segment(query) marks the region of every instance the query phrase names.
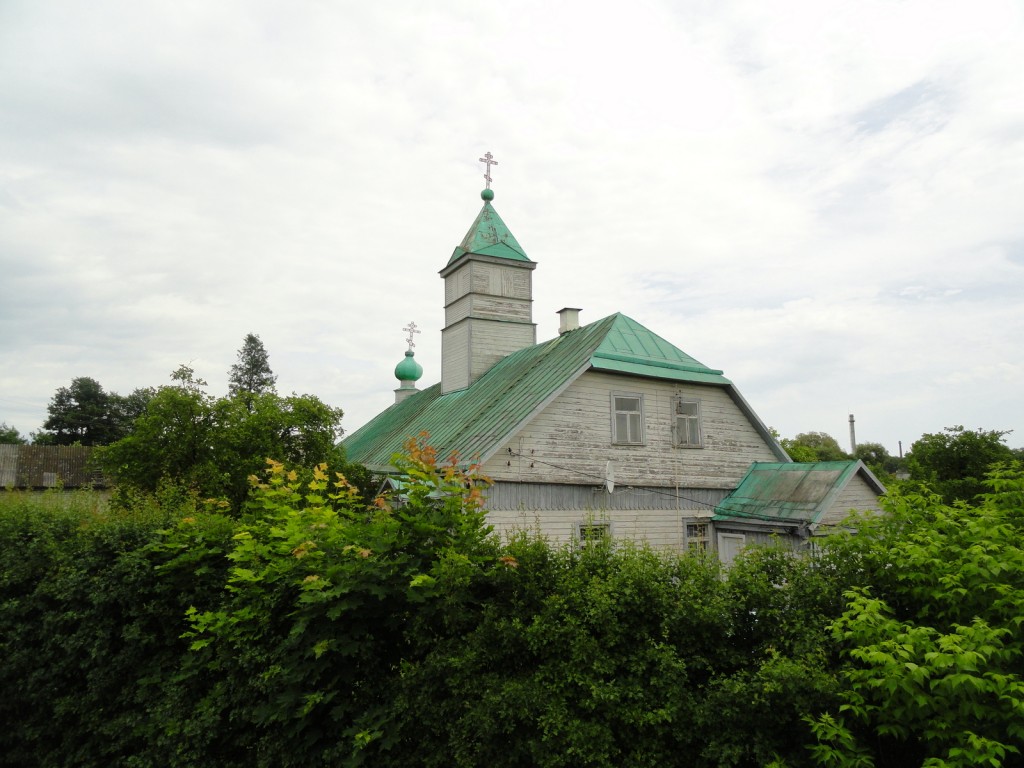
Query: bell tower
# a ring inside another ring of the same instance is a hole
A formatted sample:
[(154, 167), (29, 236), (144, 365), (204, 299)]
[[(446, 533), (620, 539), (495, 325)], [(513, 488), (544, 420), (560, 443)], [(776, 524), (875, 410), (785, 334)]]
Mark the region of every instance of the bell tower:
[(480, 161), (486, 163), (486, 187), (481, 193), (484, 205), (464, 238), (440, 273), (445, 283), (445, 326), (442, 332), (442, 394), (452, 392), (469, 386), (499, 360), (511, 353), (536, 343), (536, 325), (532, 320), (532, 272), (537, 266), (527, 256), (491, 204), (495, 194), (491, 188), (490, 166), (498, 164), (489, 151)]

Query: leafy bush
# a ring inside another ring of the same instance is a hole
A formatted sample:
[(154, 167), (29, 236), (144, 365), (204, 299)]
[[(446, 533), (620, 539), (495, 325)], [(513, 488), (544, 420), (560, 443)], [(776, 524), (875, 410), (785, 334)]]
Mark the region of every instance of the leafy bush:
[(151, 495), (121, 492), (109, 503), (97, 494), (0, 494), (0, 709), (0, 764), (29, 766), (510, 766), (757, 766), (1020, 765), (1024, 734), (1024, 643), (1018, 630), (1024, 597), (1024, 477), (1019, 470), (997, 472), (979, 506), (946, 506), (933, 496), (901, 496), (890, 501), (888, 516), (860, 520), (857, 533), (836, 537), (813, 559), (776, 549), (751, 550), (724, 572), (713, 558), (670, 555), (612, 542), (560, 549), (525, 535), (501, 545), (489, 533), (480, 504), (484, 478), (439, 458), (419, 439), (396, 462), (405, 479), (396, 495), (368, 504), (347, 479), (320, 467), (302, 473), (273, 462), (240, 516), (170, 484)]
[(864, 523), (865, 531), (851, 546), (861, 548), (860, 558), (872, 576), (863, 585), (847, 592), (847, 608), (833, 624), (833, 635), (846, 657), (841, 672), (843, 717), (822, 716), (814, 723), (819, 740), (815, 753), (822, 765), (946, 765), (950, 766), (1021, 765), (1024, 746), (1024, 638), (1019, 631), (1024, 614), (1024, 475), (1019, 468), (995, 470), (988, 480), (989, 491), (977, 507), (943, 505), (938, 496), (914, 495), (893, 498), (888, 506), (889, 516)]

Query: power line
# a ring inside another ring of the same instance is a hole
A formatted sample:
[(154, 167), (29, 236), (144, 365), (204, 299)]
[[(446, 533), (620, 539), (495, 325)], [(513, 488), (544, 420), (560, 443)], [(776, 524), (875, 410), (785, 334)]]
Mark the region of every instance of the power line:
[[(609, 481), (606, 477), (581, 470), (551, 463), (535, 457), (515, 452), (510, 447), (508, 451), (511, 456), (521, 458), (553, 468), (596, 479), (603, 483)], [(641, 490), (647, 493), (651, 493), (668, 497), (715, 509), (717, 505), (683, 495), (675, 492), (665, 491), (655, 488), (645, 487), (640, 489), (630, 486), (631, 490), (636, 491)]]

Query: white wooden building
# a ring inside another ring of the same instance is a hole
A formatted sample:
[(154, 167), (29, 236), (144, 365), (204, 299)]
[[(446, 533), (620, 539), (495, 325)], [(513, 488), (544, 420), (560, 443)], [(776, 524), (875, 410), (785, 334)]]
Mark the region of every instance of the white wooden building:
[(401, 382), (394, 404), (344, 440), (350, 458), (387, 473), (391, 458), (409, 437), (425, 432), (442, 456), (455, 451), (468, 462), (477, 460), (495, 482), (487, 497), (488, 519), (500, 533), (527, 528), (560, 543), (602, 535), (629, 538), (672, 549), (717, 547), (712, 530), (717, 507), (739, 486), (754, 462), (789, 463), (789, 458), (723, 371), (707, 367), (628, 316), (615, 314), (580, 327), (578, 309), (562, 309), (559, 336), (538, 344), (532, 316), (532, 277), (536, 264), (529, 259), (491, 205), (493, 191), (485, 189), (483, 209), (443, 269), (446, 320), (442, 335), (441, 382), (422, 390), (415, 388), (421, 371), (409, 352), (395, 372)]

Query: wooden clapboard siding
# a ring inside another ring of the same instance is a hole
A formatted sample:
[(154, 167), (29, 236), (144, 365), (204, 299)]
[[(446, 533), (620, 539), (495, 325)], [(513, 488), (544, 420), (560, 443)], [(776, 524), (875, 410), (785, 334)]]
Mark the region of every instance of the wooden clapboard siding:
[(531, 323), (505, 322), (472, 319), (467, 321), (470, 325), (469, 343), (470, 351), (470, 373), (471, 381), (475, 381), (496, 363), (505, 356), (535, 343), (535, 326)]
[[(771, 461), (777, 457), (724, 388), (601, 373), (591, 371), (582, 375), (533, 418), (485, 464), (484, 471), (496, 480), (554, 483), (602, 483), (608, 460), (613, 462), (616, 485), (626, 485), (728, 489), (736, 487), (753, 461)], [(643, 398), (645, 444), (634, 446), (612, 445), (611, 427), (611, 393), (640, 394)], [(704, 448), (674, 448), (672, 431), (674, 397), (700, 400)]]
[(471, 272), (467, 265), (449, 274), (445, 279), (445, 305), (447, 306), (451, 304), (459, 298), (469, 293), (471, 284)]
[(511, 297), (528, 300), (531, 298), (531, 271), (518, 262), (514, 266), (478, 261), (472, 261), (467, 265), (471, 272), (471, 290), (476, 293)]
[(532, 271), (521, 264), (510, 266), (475, 260), (471, 260), (445, 277), (445, 305), (450, 305), (462, 297), (472, 293), (495, 296), (500, 296), (529, 301), (532, 296)]
[(469, 372), (469, 340), (470, 328), (468, 324), (464, 322), (452, 327), (445, 328), (442, 334), (442, 388), (445, 393), (467, 387), (470, 383)]
[(487, 520), (504, 539), (520, 531), (542, 537), (555, 544), (566, 544), (576, 539), (578, 524), (601, 523), (610, 523), (612, 538), (648, 544), (653, 547), (669, 549), (681, 549), (683, 545), (683, 517), (678, 511), (668, 510), (546, 510), (542, 512), (526, 510), (505, 510), (488, 512)]
[(468, 294), (449, 304), (445, 309), (446, 324), (451, 325), (470, 316), (480, 318), (507, 320), (530, 323), (532, 319), (531, 306), (528, 300), (523, 300), (491, 295)]
[(465, 388), (474, 382), (496, 363), (508, 355), (536, 343), (536, 328), (532, 321), (532, 282), (530, 269), (518, 262), (514, 266), (473, 258), (445, 277), (445, 327), (442, 333), (442, 390), (446, 393)]
[(868, 511), (876, 511), (880, 509), (878, 494), (871, 488), (864, 478), (858, 474), (853, 476), (832, 505), (822, 516), (818, 523), (822, 525), (834, 525), (839, 523), (848, 516), (851, 510)]

